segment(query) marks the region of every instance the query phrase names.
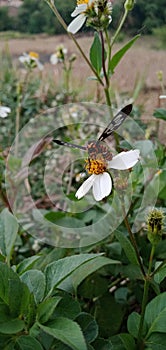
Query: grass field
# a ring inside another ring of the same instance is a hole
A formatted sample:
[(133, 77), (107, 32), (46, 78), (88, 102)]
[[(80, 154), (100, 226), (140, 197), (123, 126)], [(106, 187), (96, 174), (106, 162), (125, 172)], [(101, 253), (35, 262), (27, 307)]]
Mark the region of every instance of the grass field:
[[(166, 80), (166, 64), (165, 66), (166, 51), (158, 48), (158, 44), (154, 37), (140, 37), (140, 39), (135, 43), (133, 48), (127, 53), (118, 66), (112, 79), (113, 89), (117, 96), (127, 92), (130, 98), (133, 94), (136, 89), (141, 90), (135, 102), (144, 106), (144, 116), (145, 118), (151, 114), (153, 110), (158, 104), (158, 96), (160, 93), (160, 85), (156, 74), (159, 70), (163, 70), (163, 75)], [(90, 75), (89, 69), (77, 50), (76, 46), (69, 37), (65, 35), (62, 35), (49, 37), (45, 35), (39, 35), (26, 38), (16, 38), (10, 39), (1, 37), (0, 42), (0, 50), (2, 50), (8, 45), (10, 53), (14, 60), (14, 62), (18, 64), (18, 58), (23, 52), (34, 51), (38, 52), (41, 60), (45, 65), (46, 71), (51, 70), (52, 68), (49, 62), (50, 54), (54, 52), (56, 46), (62, 43), (67, 48), (70, 53), (74, 52), (77, 56), (77, 59), (74, 65), (73, 76), (73, 86), (80, 89), (81, 96), (86, 100), (94, 100), (95, 96), (95, 85), (93, 81), (88, 81), (84, 78)], [(80, 36), (78, 39), (80, 45), (84, 51), (88, 53), (93, 39), (93, 37), (89, 36)], [(59, 83), (60, 75), (60, 67), (54, 69), (55, 81)], [(116, 44), (114, 50), (116, 51), (123, 44)]]

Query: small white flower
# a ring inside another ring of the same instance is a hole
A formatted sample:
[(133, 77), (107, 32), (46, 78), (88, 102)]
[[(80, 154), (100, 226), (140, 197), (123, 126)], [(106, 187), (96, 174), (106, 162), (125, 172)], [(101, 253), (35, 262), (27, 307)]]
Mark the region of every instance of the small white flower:
[[(75, 195), (78, 199), (80, 199), (86, 195), (92, 187), (92, 189), (93, 195), (96, 201), (99, 201), (106, 197), (111, 193), (112, 189), (112, 182), (111, 177), (108, 172), (105, 172), (105, 165), (107, 165), (107, 169), (112, 168), (112, 169), (123, 170), (129, 169), (131, 168), (138, 162), (139, 158), (140, 151), (138, 150), (131, 150), (126, 152), (122, 152), (113, 157), (112, 160), (107, 162), (107, 164), (100, 161), (94, 160), (96, 161), (90, 160), (93, 163), (91, 168), (96, 169), (97, 175), (94, 170), (94, 172), (80, 187), (77, 191)], [(100, 171), (101, 169), (101, 173), (99, 173)]]
[(63, 45), (59, 45), (56, 49), (56, 52), (51, 55), (50, 57), (50, 61), (53, 65), (57, 65), (55, 64), (60, 63), (64, 61), (65, 59), (65, 55), (66, 55), (68, 51), (67, 48), (66, 49)]
[(6, 118), (11, 111), (12, 110), (8, 107), (4, 106), (0, 106), (0, 117), (2, 118)]
[(43, 66), (39, 60), (39, 56), (36, 52), (32, 52), (32, 51), (27, 54), (28, 53), (22, 53), (24, 54), (19, 57), (19, 61), (24, 64), (27, 68), (33, 68), (38, 67), (40, 71), (41, 70), (43, 69)]
[(81, 27), (82, 27), (85, 22), (87, 17), (86, 15), (86, 11), (94, 2), (94, 0), (78, 0), (77, 3), (77, 5), (75, 9), (71, 15), (72, 17), (76, 17), (70, 24), (68, 27), (68, 32), (70, 32), (73, 34), (77, 33)]
[(160, 95), (159, 98), (162, 99), (166, 99), (166, 95)]

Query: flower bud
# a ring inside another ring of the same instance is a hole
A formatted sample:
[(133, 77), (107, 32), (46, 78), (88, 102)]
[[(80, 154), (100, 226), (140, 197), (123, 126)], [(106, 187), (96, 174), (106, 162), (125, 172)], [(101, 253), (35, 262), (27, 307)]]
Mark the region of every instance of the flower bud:
[(147, 222), (148, 234), (148, 238), (152, 245), (156, 245), (161, 240), (163, 227), (163, 221), (164, 217), (163, 212), (157, 209), (154, 209), (150, 211), (148, 215)]
[(124, 5), (125, 10), (127, 11), (131, 11), (133, 9), (135, 1), (133, 0), (126, 0), (126, 1)]
[(163, 80), (163, 71), (161, 70), (157, 72), (157, 77), (160, 82), (164, 81)]
[(69, 62), (74, 62), (76, 60), (77, 56), (74, 54), (72, 54), (69, 58)]

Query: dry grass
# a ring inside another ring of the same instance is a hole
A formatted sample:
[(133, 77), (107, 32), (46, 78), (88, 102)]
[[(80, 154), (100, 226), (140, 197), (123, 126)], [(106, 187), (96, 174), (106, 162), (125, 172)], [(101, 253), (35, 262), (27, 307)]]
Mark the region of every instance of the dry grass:
[[(132, 49), (127, 53), (118, 66), (112, 79), (113, 90), (118, 100), (123, 93), (127, 94), (128, 97), (132, 97), (136, 86), (138, 87), (138, 80), (141, 87), (141, 90), (136, 100), (136, 103), (143, 105), (144, 114), (143, 115), (143, 119), (145, 120), (151, 116), (155, 107), (157, 107), (159, 102), (158, 97), (160, 93), (160, 85), (156, 75), (157, 71), (162, 70), (166, 82), (166, 64), (165, 66), (166, 51), (157, 49), (153, 46), (158, 44), (154, 42), (154, 38), (140, 38), (134, 45)], [(66, 35), (55, 36), (49, 37), (45, 35), (40, 35), (22, 39), (14, 39), (8, 40), (8, 44), (10, 52), (14, 59), (14, 61), (18, 63), (18, 56), (24, 52), (33, 51), (37, 51), (40, 55), (41, 60), (45, 63), (46, 68), (45, 72), (52, 70), (55, 78), (55, 84), (58, 84), (61, 76), (61, 71), (60, 67), (53, 67), (48, 63), (50, 54), (55, 50), (56, 46), (61, 43), (68, 48), (69, 53), (77, 53), (77, 59), (74, 65), (74, 70), (72, 80), (73, 87), (79, 89), (81, 98), (85, 100), (94, 100), (96, 97), (96, 83), (87, 79), (91, 74), (89, 68), (80, 55), (72, 40)], [(84, 51), (84, 52), (88, 54), (93, 38), (92, 36), (80, 36), (78, 39), (80, 45)], [(0, 44), (1, 51), (6, 45), (6, 40), (1, 39)], [(114, 48), (115, 51), (124, 44), (116, 44)]]

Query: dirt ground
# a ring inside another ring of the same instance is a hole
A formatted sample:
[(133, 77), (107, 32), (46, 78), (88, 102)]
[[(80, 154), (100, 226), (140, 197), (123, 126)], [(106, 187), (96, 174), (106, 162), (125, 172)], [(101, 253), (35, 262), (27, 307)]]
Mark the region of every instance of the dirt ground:
[[(157, 72), (162, 70), (165, 84), (166, 86), (166, 51), (161, 49), (157, 49), (157, 43), (152, 38), (143, 38), (141, 37), (127, 53), (121, 61), (112, 79), (112, 84), (114, 93), (118, 101), (123, 93), (130, 98), (135, 94), (137, 95), (136, 102), (136, 104), (139, 104), (143, 106), (143, 119), (145, 122), (152, 116), (154, 108), (159, 106), (159, 99), (158, 97), (161, 92), (159, 81), (157, 77)], [(45, 64), (46, 69), (45, 71), (53, 69), (49, 62), (49, 57), (55, 50), (57, 45), (62, 44), (67, 48), (69, 53), (74, 53), (77, 55), (77, 59), (74, 64), (74, 68), (72, 80), (73, 86), (79, 88), (84, 100), (94, 100), (96, 93), (96, 86), (94, 82), (87, 79), (88, 77), (92, 75), (86, 63), (81, 56), (72, 40), (66, 35), (54, 36), (50, 37), (43, 35), (22, 39), (13, 39), (6, 41), (1, 38), (0, 45), (0, 50), (2, 50), (8, 45), (11, 54), (15, 62), (18, 64), (18, 57), (24, 52), (35, 51), (39, 53), (41, 61)], [(78, 36), (78, 41), (84, 52), (88, 54), (93, 38), (92, 36)], [(60, 78), (59, 71), (59, 67), (54, 67), (54, 72), (57, 82)], [(125, 44), (121, 43), (114, 46), (114, 51), (116, 51)], [(161, 104), (164, 108), (165, 101), (164, 99)], [(141, 92), (137, 94), (137, 90)]]

